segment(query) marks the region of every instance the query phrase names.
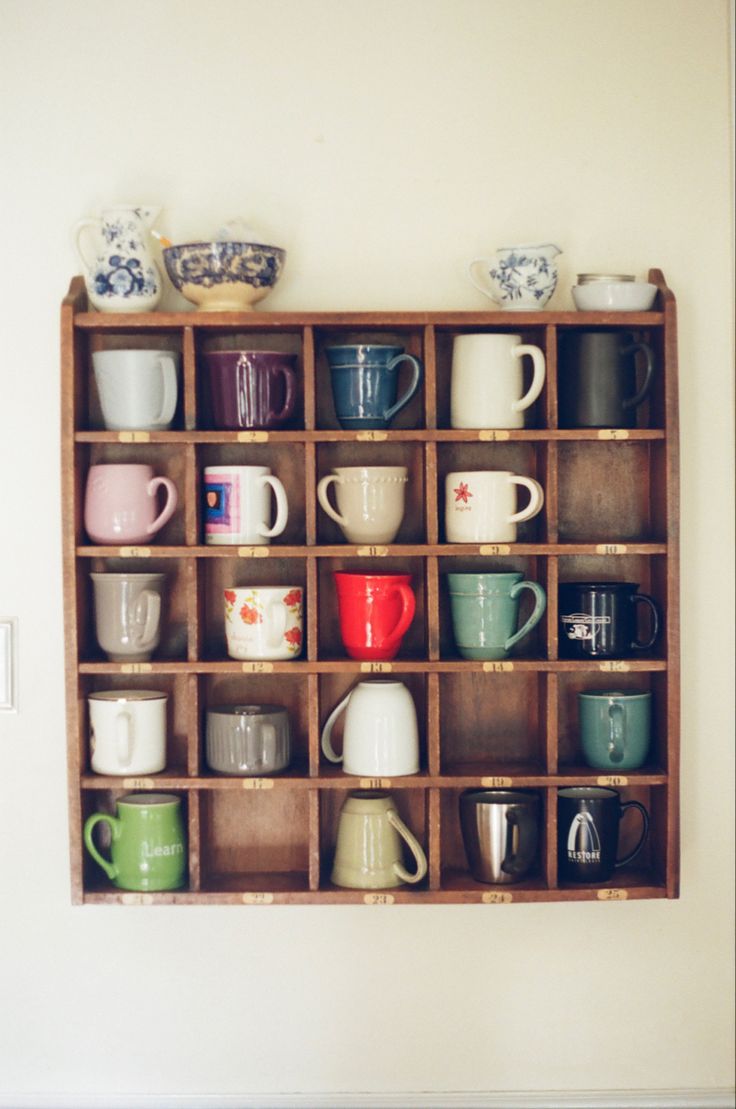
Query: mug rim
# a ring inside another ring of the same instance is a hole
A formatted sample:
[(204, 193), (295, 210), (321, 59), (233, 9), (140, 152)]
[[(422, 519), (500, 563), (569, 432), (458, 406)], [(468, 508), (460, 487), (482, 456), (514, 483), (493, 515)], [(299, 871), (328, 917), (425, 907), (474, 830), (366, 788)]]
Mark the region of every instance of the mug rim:
[(639, 583), (623, 581), (594, 581), (590, 582), (582, 581), (575, 581), (571, 582), (559, 582), (560, 588), (571, 588), (595, 590), (618, 589), (639, 590)]
[(104, 579), (105, 580), (140, 579), (144, 578), (149, 579), (164, 580), (166, 575), (162, 572), (147, 572), (143, 571), (137, 572), (120, 571), (116, 572), (98, 571), (90, 571), (89, 576), (95, 581)]
[(119, 690), (108, 690), (94, 691), (88, 694), (88, 701), (94, 700), (106, 703), (114, 703), (120, 701), (128, 701), (139, 702), (155, 700), (167, 700), (169, 695), (165, 691), (125, 689)]
[(162, 792), (153, 792), (149, 793), (133, 793), (125, 794), (116, 801), (117, 806), (125, 805), (137, 808), (142, 807), (149, 804), (158, 807), (172, 807), (181, 804), (181, 797), (174, 794)]
[(594, 786), (577, 786), (573, 787), (563, 787), (558, 789), (558, 797), (564, 799), (593, 801), (598, 800), (606, 800), (612, 798), (620, 799), (620, 795), (617, 790), (608, 787)]
[(651, 691), (644, 691), (634, 690), (628, 691), (624, 690), (606, 691), (582, 691), (578, 693), (578, 698), (589, 698), (593, 700), (603, 700), (624, 699), (631, 700), (639, 698), (651, 699), (652, 695)]
[(269, 715), (288, 715), (288, 709), (284, 706), (273, 704), (236, 704), (230, 705), (224, 704), (222, 705), (215, 705), (207, 708), (207, 716), (215, 715), (255, 717)]
[(177, 350), (172, 350), (161, 348), (137, 348), (127, 347), (123, 348), (111, 347), (92, 352), (93, 362), (96, 357), (101, 355), (120, 354), (163, 355), (168, 355), (174, 357), (180, 357), (181, 352)]

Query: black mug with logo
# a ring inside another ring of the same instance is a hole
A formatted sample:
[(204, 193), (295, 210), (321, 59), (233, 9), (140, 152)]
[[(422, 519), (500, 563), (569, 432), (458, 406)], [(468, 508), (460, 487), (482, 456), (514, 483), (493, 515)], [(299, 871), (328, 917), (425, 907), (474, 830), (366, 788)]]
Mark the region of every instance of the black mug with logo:
[[(636, 428), (636, 410), (650, 392), (654, 370), (654, 353), (647, 343), (638, 340), (629, 332), (618, 330), (598, 330), (594, 331), (570, 331), (562, 337), (559, 359), (559, 402), (561, 427)], [(644, 378), (639, 391), (636, 385), (636, 357), (640, 352), (646, 360)]]
[[(635, 652), (649, 650), (653, 645), (659, 633), (659, 613), (655, 602), (649, 595), (638, 592), (638, 583), (613, 581), (609, 582), (579, 582), (561, 583), (559, 590), (559, 630), (560, 652), (563, 657), (582, 659), (600, 659), (625, 658)], [(648, 639), (640, 642), (637, 632), (637, 605), (645, 604), (651, 612), (651, 632)]]
[[(629, 863), (639, 854), (648, 836), (649, 815), (645, 807), (637, 801), (622, 802), (617, 790), (601, 787), (570, 787), (558, 790), (558, 877), (560, 881), (595, 883), (608, 881), (615, 869)], [(620, 823), (627, 811), (634, 809), (639, 813), (642, 823), (641, 835), (634, 849), (621, 859), (617, 858)]]

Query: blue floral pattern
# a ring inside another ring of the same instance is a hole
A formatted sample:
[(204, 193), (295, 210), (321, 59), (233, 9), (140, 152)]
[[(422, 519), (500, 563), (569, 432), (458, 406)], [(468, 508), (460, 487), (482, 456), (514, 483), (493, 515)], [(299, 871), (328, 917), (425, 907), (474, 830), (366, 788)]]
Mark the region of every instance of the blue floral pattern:
[(105, 213), (100, 223), (96, 256), (88, 274), (88, 290), (99, 308), (111, 310), (134, 310), (150, 308), (156, 304), (161, 294), (161, 278), (144, 238), (149, 233), (138, 209), (130, 209), (121, 214)]
[(532, 296), (537, 302), (550, 300), (557, 283), (557, 268), (548, 258), (541, 255), (518, 253), (512, 251), (499, 260), (498, 266), (490, 269), (489, 274), (499, 290), (499, 299), (503, 301), (517, 301)]
[(184, 283), (208, 288), (225, 283), (247, 284), (256, 288), (271, 288), (279, 278), (285, 259), (285, 251), (280, 248), (266, 245), (225, 241), (184, 244), (167, 248), (164, 252), (164, 262), (171, 281), (179, 289)]

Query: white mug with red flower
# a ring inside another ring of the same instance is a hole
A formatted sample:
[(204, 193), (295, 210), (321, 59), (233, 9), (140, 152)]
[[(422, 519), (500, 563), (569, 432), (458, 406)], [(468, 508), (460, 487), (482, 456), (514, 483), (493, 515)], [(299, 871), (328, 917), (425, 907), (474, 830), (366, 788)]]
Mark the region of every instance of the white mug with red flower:
[[(465, 471), (448, 473), (445, 480), (445, 529), (447, 542), (475, 544), (515, 542), (517, 537), (517, 523), (531, 519), (541, 511), (544, 501), (544, 493), (540, 484), (534, 479), (517, 475), (508, 471)], [(517, 512), (517, 486), (525, 487), (530, 493), (529, 505)]]
[(301, 654), (303, 638), (303, 589), (298, 586), (243, 586), (224, 589), (225, 623), (228, 656), (241, 660), (289, 660), (297, 658)]

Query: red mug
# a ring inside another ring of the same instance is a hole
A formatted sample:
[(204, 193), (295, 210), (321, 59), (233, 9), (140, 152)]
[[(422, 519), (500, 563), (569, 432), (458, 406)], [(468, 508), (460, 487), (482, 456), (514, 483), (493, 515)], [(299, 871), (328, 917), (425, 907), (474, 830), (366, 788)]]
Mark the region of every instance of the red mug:
[(415, 614), (416, 600), (410, 585), (411, 575), (369, 574), (334, 572), (337, 594), (341, 634), (347, 654), (354, 659), (387, 661), (393, 659), (398, 651), (401, 641)]

